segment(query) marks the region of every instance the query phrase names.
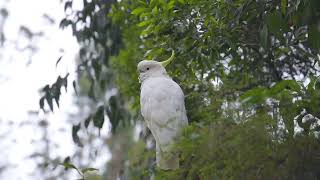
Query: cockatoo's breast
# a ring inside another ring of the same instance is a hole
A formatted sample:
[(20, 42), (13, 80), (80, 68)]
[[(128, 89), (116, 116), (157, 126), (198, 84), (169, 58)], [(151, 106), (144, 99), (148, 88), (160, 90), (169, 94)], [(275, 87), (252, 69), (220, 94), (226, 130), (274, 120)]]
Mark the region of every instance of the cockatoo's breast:
[[(148, 78), (142, 83), (141, 90), (140, 105), (141, 103), (141, 112), (150, 130), (154, 132), (153, 134), (161, 134), (161, 137), (155, 137), (156, 141), (163, 145), (174, 142), (172, 140), (188, 122), (186, 115), (185, 107), (184, 102), (184, 95), (179, 85), (170, 78), (166, 77), (156, 77), (154, 78)], [(160, 133), (165, 131), (165, 133)]]
[[(162, 108), (163, 110), (167, 110), (167, 106), (169, 105), (176, 106), (178, 102), (173, 102), (176, 101), (182, 101), (184, 104), (184, 95), (179, 85), (170, 78), (168, 77), (156, 77), (152, 78), (149, 78), (144, 81), (141, 86), (141, 99), (142, 111), (146, 111), (141, 113), (146, 114), (146, 115), (152, 111), (148, 109), (152, 106), (159, 106), (154, 108)], [(164, 102), (163, 105), (161, 102)]]

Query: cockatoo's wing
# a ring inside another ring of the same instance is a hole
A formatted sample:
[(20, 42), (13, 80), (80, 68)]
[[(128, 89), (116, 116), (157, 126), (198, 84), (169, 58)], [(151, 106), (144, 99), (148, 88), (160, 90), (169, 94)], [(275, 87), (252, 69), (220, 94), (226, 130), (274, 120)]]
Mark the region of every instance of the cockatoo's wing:
[(159, 77), (155, 78), (151, 78), (143, 82), (141, 89), (141, 96), (140, 100), (141, 106), (141, 111), (144, 118), (148, 126), (156, 140), (157, 144), (161, 150), (161, 151), (165, 152), (170, 151), (170, 147), (175, 141), (175, 140), (180, 133), (182, 128), (188, 124), (185, 107), (184, 99), (184, 95), (179, 85), (169, 78), (165, 77)]

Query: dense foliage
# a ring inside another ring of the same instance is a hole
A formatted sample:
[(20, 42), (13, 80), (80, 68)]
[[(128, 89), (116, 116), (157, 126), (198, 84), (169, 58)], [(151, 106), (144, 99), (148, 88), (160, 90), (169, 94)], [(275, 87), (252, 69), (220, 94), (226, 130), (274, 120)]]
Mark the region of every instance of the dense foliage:
[[(187, 111), (190, 124), (185, 130), (180, 142), (176, 146), (181, 152), (181, 168), (174, 172), (163, 172), (154, 168), (153, 160), (154, 156), (153, 147), (150, 143), (150, 134), (146, 133), (141, 135), (138, 141), (132, 144), (129, 152), (123, 152), (127, 158), (122, 160), (117, 176), (125, 177), (129, 179), (145, 179), (153, 175), (160, 179), (319, 179), (320, 154), (319, 137), (320, 96), (318, 76), (319, 72), (320, 24), (318, 20), (320, 15), (320, 2), (316, 0), (278, 0), (274, 1), (260, 0), (211, 0), (148, 0), (94, 1), (88, 2), (84, 0), (84, 10), (73, 13), (74, 17), (68, 17), (61, 22), (62, 27), (70, 25), (79, 41), (83, 46), (80, 52), (79, 77), (85, 77), (91, 82), (87, 95), (97, 102), (97, 109), (93, 114), (94, 125), (101, 128), (101, 112), (106, 111), (112, 125), (114, 134), (125, 125), (133, 126), (141, 120), (139, 116), (139, 87), (136, 70), (137, 63), (143, 59), (163, 60), (170, 56), (171, 50), (176, 52), (176, 58), (167, 70), (174, 80), (180, 84), (185, 94)], [(101, 106), (98, 102), (106, 100), (100, 94), (115, 87), (118, 91)], [(66, 9), (72, 6), (72, 1), (66, 1)], [(79, 31), (78, 24), (84, 24)]]

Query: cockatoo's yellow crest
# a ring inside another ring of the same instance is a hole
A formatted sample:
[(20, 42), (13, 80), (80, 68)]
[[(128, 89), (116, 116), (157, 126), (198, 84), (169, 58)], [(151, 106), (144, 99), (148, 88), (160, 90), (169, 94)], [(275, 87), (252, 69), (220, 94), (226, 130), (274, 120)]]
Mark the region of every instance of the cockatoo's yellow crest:
[(174, 50), (172, 50), (172, 53), (170, 58), (164, 61), (160, 62), (160, 64), (164, 67), (165, 67), (173, 61), (175, 54)]

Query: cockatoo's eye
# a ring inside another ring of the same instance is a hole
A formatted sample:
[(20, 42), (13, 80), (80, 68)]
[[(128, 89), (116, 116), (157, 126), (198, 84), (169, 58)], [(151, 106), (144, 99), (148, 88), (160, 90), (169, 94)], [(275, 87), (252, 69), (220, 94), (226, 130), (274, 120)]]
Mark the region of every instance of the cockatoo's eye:
[(150, 68), (149, 67), (145, 70), (149, 70)]

